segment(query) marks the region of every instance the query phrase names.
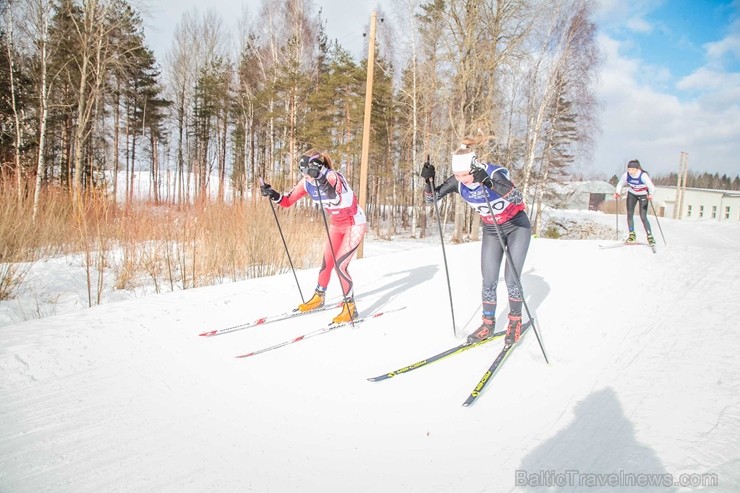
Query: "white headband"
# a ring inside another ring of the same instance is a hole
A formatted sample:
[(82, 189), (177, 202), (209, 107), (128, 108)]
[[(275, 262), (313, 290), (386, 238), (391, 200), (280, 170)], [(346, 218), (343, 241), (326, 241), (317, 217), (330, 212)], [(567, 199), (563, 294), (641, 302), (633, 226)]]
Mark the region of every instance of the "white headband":
[(451, 166), (452, 166), (453, 173), (461, 172), (470, 171), (472, 164), (476, 161), (476, 156), (472, 149), (469, 153), (463, 154), (453, 154)]

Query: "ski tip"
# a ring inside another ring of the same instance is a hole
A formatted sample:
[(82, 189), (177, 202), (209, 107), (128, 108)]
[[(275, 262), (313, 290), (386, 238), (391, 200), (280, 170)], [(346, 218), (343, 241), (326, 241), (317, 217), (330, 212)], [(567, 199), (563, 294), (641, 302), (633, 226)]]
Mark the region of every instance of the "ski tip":
[(203, 337), (207, 337), (215, 335), (217, 332), (217, 330), (211, 330), (211, 331), (200, 333), (199, 336)]
[(252, 353), (244, 354), (235, 356), (235, 358), (239, 359), (241, 358), (245, 358), (247, 357), (252, 356), (256, 353), (253, 352)]
[(393, 372), (391, 373), (385, 374), (373, 377), (367, 378), (368, 381), (373, 382), (377, 382), (389, 379), (396, 375), (396, 374), (397, 373)]

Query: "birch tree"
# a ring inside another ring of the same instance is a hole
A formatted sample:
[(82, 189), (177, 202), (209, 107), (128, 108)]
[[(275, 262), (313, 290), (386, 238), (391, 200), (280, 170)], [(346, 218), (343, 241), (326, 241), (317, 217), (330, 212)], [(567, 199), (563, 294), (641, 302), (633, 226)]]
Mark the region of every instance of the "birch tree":
[(50, 96), (54, 86), (53, 83), (56, 78), (56, 74), (49, 75), (49, 68), (51, 60), (57, 53), (54, 44), (50, 42), (49, 30), (50, 20), (53, 9), (52, 0), (25, 0), (26, 4), (27, 20), (25, 24), (27, 38), (35, 40), (36, 50), (36, 93), (38, 112), (37, 118), (38, 136), (35, 185), (34, 189), (32, 219), (36, 220), (40, 206), (42, 187), (46, 164), (45, 160), (47, 124), (48, 120)]
[(6, 40), (5, 45), (8, 67), (9, 94), (10, 106), (12, 113), (14, 133), (13, 138), (14, 164), (17, 188), (17, 198), (19, 203), (23, 202), (24, 192), (24, 175), (21, 163), (21, 147), (23, 139), (23, 129), (21, 125), (21, 120), (19, 102), (16, 61), (17, 54), (14, 44), (14, 11), (10, 3), (5, 7)]
[(75, 54), (73, 60), (77, 68), (79, 76), (79, 82), (77, 92), (77, 101), (76, 118), (72, 146), (74, 150), (74, 173), (73, 190), (75, 206), (79, 207), (82, 199), (83, 177), (83, 152), (85, 143), (92, 131), (92, 119), (96, 105), (96, 101), (101, 95), (105, 74), (110, 62), (110, 54), (107, 49), (108, 37), (110, 26), (106, 19), (109, 5), (105, 0), (85, 0), (82, 4), (82, 20), (72, 17), (75, 29), (74, 34), (77, 38), (79, 52)]
[(186, 162), (189, 158), (186, 128), (189, 117), (199, 62), (197, 54), (198, 50), (197, 35), (198, 31), (197, 22), (193, 15), (185, 12), (175, 27), (172, 44), (166, 56), (166, 75), (173, 99), (172, 110), (174, 114), (177, 138), (176, 163), (175, 178), (173, 184), (173, 201), (185, 202), (189, 201), (189, 182), (186, 178), (189, 165), (186, 170)]
[[(441, 37), (440, 64), (442, 80), (451, 88), (442, 100), (447, 112), (447, 128), (442, 130), (450, 134), (444, 160), (464, 136), (482, 128), (485, 132), (495, 132), (500, 118), (501, 97), (498, 79), (499, 67), (515, 58), (517, 49), (527, 34), (531, 24), (528, 20), (529, 7), (527, 2), (520, 0), (507, 0), (496, 2), (489, 2), (485, 0), (451, 0), (446, 2), (436, 1), (426, 4), (427, 15), (432, 14), (442, 26)], [(455, 230), (453, 241), (463, 241), (466, 214), (470, 213), (458, 198), (455, 203)], [(479, 156), (482, 160), (488, 156)]]
[(552, 108), (560, 93), (566, 90), (581, 94), (581, 98), (589, 99), (589, 85), (592, 80), (592, 68), (596, 62), (594, 33), (596, 28), (589, 18), (590, 1), (586, 0), (553, 0), (545, 6), (541, 16), (543, 29), (539, 50), (533, 56), (530, 74), (530, 91), (527, 115), (527, 135), (522, 192), (526, 196), (532, 177), (533, 170), (538, 152), (542, 147), (541, 141), (546, 122), (548, 108)]

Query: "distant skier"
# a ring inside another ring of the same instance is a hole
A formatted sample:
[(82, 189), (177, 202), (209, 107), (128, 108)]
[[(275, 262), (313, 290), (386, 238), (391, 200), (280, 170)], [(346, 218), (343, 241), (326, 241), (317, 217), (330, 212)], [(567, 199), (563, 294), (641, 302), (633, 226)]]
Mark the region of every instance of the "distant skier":
[[(500, 269), (505, 253), (498, 238), (494, 219), (503, 233), (503, 242), (511, 256), (517, 273), (521, 273), (531, 238), (531, 226), (526, 212), (522, 194), (510, 180), (508, 170), (498, 165), (478, 162), (474, 149), (490, 141), (491, 137), (479, 135), (463, 139), (462, 144), (452, 155), (452, 175), (432, 191), (431, 182), (435, 175), (434, 165), (424, 163), (421, 173), (426, 182), (424, 192), (427, 203), (438, 200), (450, 193), (457, 192), (480, 216), (483, 223), (483, 235), (481, 249), (482, 295), (482, 325), (467, 337), (470, 343), (488, 338), (494, 333), (497, 298), (496, 293)], [(519, 340), (522, 324), (522, 295), (516, 275), (507, 263), (505, 267), (505, 282), (508, 290), (509, 308), (506, 344), (511, 344)], [(486, 201), (486, 196), (494, 210), (492, 214)]]
[(317, 285), (312, 298), (298, 307), (299, 311), (308, 311), (323, 307), (325, 300), (325, 293), (335, 266), (335, 258), (338, 265), (338, 273), (344, 298), (342, 310), (331, 322), (336, 323), (348, 322), (357, 318), (357, 311), (354, 299), (352, 279), (348, 271), (348, 266), (363, 238), (367, 227), (365, 214), (358, 204), (358, 200), (344, 176), (339, 172), (334, 170), (332, 160), (328, 154), (312, 149), (302, 154), (299, 161), (299, 168), (304, 177), (287, 194), (281, 194), (266, 183), (261, 186), (261, 193), (283, 207), (290, 207), (301, 198), (307, 195), (317, 203), (321, 204), (330, 217), (329, 236), (325, 247), (322, 265), (319, 272)]
[(616, 186), (615, 198), (619, 198), (625, 184), (629, 186), (626, 200), (627, 214), (627, 220), (629, 232), (627, 242), (635, 242), (636, 240), (634, 221), (633, 217), (636, 204), (639, 200), (640, 206), (639, 214), (647, 236), (647, 240), (650, 245), (654, 246), (655, 242), (648, 219), (648, 201), (652, 200), (655, 189), (655, 187), (647, 172), (642, 169), (639, 160), (633, 159), (628, 162), (627, 166), (627, 170), (622, 176)]

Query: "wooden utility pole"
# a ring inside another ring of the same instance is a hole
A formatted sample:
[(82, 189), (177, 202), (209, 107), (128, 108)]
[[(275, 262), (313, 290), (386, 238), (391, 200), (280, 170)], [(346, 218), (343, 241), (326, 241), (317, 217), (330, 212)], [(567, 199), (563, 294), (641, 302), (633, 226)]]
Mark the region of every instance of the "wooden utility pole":
[(682, 151), (680, 159), (678, 176), (677, 180), (676, 197), (673, 215), (673, 219), (681, 219), (683, 214), (683, 200), (687, 177), (688, 169), (688, 153)]
[[(360, 178), (359, 200), (359, 204), (362, 209), (366, 210), (368, 164), (369, 156), (370, 132), (374, 70), (374, 61), (376, 18), (376, 12), (372, 11), (370, 21), (370, 30), (368, 42), (367, 76), (364, 115)], [(360, 244), (357, 251), (357, 258), (363, 258), (364, 240)]]

